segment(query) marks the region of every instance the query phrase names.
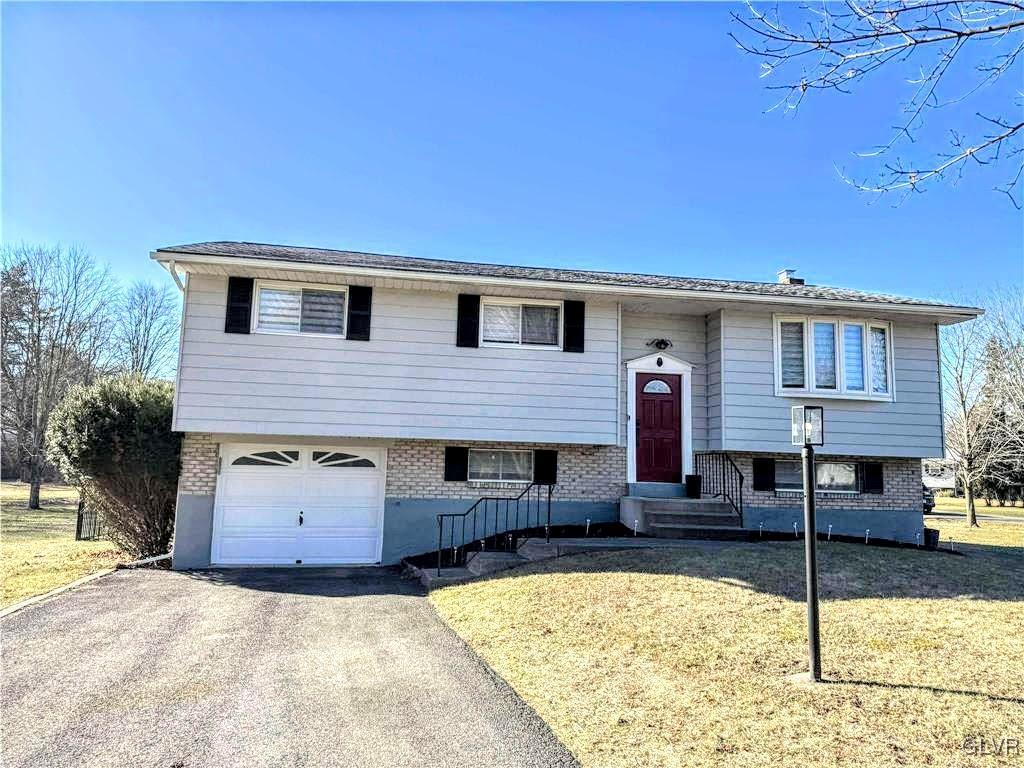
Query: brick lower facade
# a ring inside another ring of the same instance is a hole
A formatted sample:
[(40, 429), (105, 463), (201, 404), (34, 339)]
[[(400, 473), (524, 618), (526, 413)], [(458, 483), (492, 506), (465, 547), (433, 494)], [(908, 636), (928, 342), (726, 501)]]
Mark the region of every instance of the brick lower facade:
[(215, 491), (217, 475), (218, 447), (209, 433), (185, 433), (181, 450), (181, 470), (177, 492), (198, 495), (212, 495)]
[[(463, 482), (445, 482), (444, 477), (444, 450), (446, 445), (470, 445), (475, 448), (530, 449), (542, 447), (531, 443), (451, 443), (427, 440), (398, 440), (389, 445), (385, 496), (392, 498), (474, 499), (486, 494), (509, 495), (523, 486), (515, 484)], [(626, 449), (616, 446), (544, 445), (558, 451), (558, 482), (554, 494), (555, 498), (566, 501), (616, 502), (625, 493)], [(215, 492), (217, 473), (218, 445), (209, 433), (185, 433), (182, 445), (179, 493), (209, 495)]]
[(394, 498), (474, 499), (487, 494), (506, 496), (523, 487), (516, 484), (465, 482), (449, 482), (444, 480), (444, 450), (446, 445), (468, 445), (472, 448), (519, 449), (550, 448), (558, 451), (558, 481), (553, 497), (563, 501), (617, 502), (625, 492), (626, 450), (617, 446), (539, 445), (530, 443), (464, 442), (448, 442), (425, 440), (398, 440), (389, 447), (386, 497)]
[[(876, 459), (865, 457), (822, 455), (816, 455), (816, 461), (883, 461), (883, 493), (877, 494), (816, 492), (815, 496), (817, 509), (887, 509), (921, 509), (922, 497), (921, 461), (917, 459)], [(753, 457), (771, 457), (781, 460), (800, 460), (799, 455), (787, 454), (741, 453), (730, 452), (730, 456), (737, 465), (745, 478), (743, 492), (745, 505), (760, 508), (788, 508), (802, 504), (803, 493), (799, 491), (753, 491)]]

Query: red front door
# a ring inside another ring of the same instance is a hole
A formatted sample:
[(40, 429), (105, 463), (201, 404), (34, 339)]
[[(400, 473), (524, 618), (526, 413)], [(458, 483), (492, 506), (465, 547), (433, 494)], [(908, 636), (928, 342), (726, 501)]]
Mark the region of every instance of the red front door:
[(682, 422), (680, 388), (681, 380), (680, 375), (670, 375), (638, 373), (636, 377), (636, 412), (637, 416), (636, 433), (636, 476), (638, 482), (665, 482), (678, 483), (682, 481), (681, 426)]

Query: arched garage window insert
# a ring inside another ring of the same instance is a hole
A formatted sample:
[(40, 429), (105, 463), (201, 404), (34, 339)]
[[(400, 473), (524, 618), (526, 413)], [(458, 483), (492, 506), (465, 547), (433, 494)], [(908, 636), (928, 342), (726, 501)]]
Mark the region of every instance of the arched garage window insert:
[(233, 466), (289, 466), (297, 463), (299, 459), (299, 451), (260, 451), (238, 457), (232, 463)]
[(643, 392), (649, 394), (671, 394), (671, 388), (666, 381), (656, 379), (652, 379), (643, 386)]
[(324, 451), (313, 451), (312, 456), (314, 464), (324, 467), (376, 467), (375, 463), (371, 460), (354, 455), (340, 452)]

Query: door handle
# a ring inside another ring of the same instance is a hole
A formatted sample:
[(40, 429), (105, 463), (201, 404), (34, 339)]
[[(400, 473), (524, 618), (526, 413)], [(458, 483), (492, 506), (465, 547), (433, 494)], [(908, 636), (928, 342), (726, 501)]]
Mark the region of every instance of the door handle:
[(303, 513), (304, 512), (300, 511), (298, 519), (298, 522), (299, 526), (303, 526)]

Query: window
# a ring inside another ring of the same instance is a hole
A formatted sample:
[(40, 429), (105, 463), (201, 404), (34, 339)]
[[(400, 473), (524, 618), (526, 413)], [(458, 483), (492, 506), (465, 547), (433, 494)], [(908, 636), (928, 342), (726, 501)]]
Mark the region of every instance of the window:
[(804, 365), (804, 321), (798, 322), (780, 322), (780, 344), (781, 378), (783, 388), (792, 388), (803, 389), (806, 385)]
[(324, 467), (369, 467), (371, 468), (376, 466), (373, 461), (354, 455), (340, 452), (324, 451), (312, 451), (312, 457), (314, 464)]
[(299, 459), (299, 451), (271, 451), (261, 451), (238, 457), (232, 461), (232, 466), (289, 466), (297, 463)]
[(852, 392), (863, 392), (865, 387), (864, 376), (864, 325), (857, 324), (843, 323), (844, 369), (844, 385), (846, 390)]
[(334, 335), (345, 335), (346, 293), (342, 288), (309, 287), (259, 282), (257, 286), (257, 306), (255, 330), (276, 333), (308, 333)]
[(499, 345), (525, 345), (551, 347), (558, 347), (560, 343), (560, 317), (561, 305), (557, 302), (528, 302), (516, 300), (485, 299), (482, 304), (481, 340), (484, 344)]
[(642, 391), (645, 393), (658, 394), (671, 394), (671, 388), (665, 381), (658, 379), (654, 379), (645, 384)]
[(533, 476), (533, 451), (489, 450), (470, 449), (468, 453), (468, 480), (475, 481), (530, 482)]
[(870, 326), (870, 338), (871, 342), (870, 351), (872, 394), (888, 394), (888, 349), (887, 328), (879, 326)]
[(887, 400), (892, 399), (892, 361), (891, 326), (887, 323), (862, 320), (810, 317), (777, 317), (775, 323), (776, 394)]
[(831, 322), (816, 322), (813, 324), (814, 332), (813, 340), (814, 346), (814, 382), (816, 388), (836, 390), (837, 386), (837, 372), (838, 366), (836, 358), (837, 343), (836, 338), (836, 324)]
[[(817, 462), (815, 466), (816, 484), (816, 491), (829, 492), (854, 493), (858, 491), (857, 463), (852, 462)], [(775, 487), (776, 491), (801, 492), (803, 488), (801, 461), (793, 460), (775, 460)]]

